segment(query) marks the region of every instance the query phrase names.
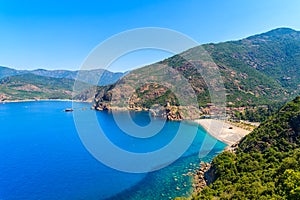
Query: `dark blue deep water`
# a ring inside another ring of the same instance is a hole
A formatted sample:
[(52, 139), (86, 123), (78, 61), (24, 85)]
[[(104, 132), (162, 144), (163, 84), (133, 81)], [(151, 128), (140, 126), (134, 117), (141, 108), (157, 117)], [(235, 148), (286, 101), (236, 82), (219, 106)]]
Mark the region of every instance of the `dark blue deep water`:
[[(207, 154), (205, 147), (200, 153), (207, 155), (200, 160), (209, 161), (223, 149), (225, 145), (206, 134), (202, 128), (198, 126), (198, 133), (192, 145), (182, 157), (167, 167), (157, 171), (143, 174), (134, 174), (117, 171), (106, 166), (95, 159), (83, 146), (75, 128), (72, 112), (63, 112), (64, 108), (72, 107), (72, 102), (56, 101), (40, 101), (36, 102), (7, 103), (0, 105), (0, 200), (29, 200), (33, 199), (52, 200), (69, 199), (73, 200), (86, 199), (90, 200), (113, 199), (167, 199), (179, 196), (189, 195), (191, 190), (191, 182), (190, 177), (182, 175), (195, 168), (200, 161), (198, 153), (205, 137), (209, 144), (215, 144), (212, 150)], [(98, 119), (105, 126), (104, 130), (106, 135), (117, 145), (128, 150), (138, 152), (146, 152), (161, 148), (170, 141), (178, 128), (179, 122), (167, 122), (159, 135), (142, 142), (136, 139), (128, 139), (116, 125), (111, 114), (107, 112), (96, 112)], [(145, 112), (130, 113), (135, 122), (141, 125), (149, 123), (149, 115)], [(91, 105), (84, 103), (75, 103), (75, 112), (95, 112), (89, 109)], [(186, 126), (196, 126), (192, 124)]]

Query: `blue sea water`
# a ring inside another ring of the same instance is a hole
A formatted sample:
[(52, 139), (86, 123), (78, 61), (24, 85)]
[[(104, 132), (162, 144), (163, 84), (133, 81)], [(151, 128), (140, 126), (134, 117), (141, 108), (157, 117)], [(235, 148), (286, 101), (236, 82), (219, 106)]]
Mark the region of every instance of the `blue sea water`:
[[(36, 102), (25, 102), (0, 104), (0, 200), (31, 200), (40, 199), (45, 200), (86, 199), (90, 200), (113, 199), (167, 199), (179, 196), (188, 196), (191, 191), (191, 177), (182, 175), (197, 167), (200, 160), (198, 155), (204, 139), (215, 146), (208, 154), (203, 147), (202, 152), (206, 156), (200, 159), (208, 162), (223, 149), (226, 145), (210, 137), (199, 125), (197, 134), (191, 146), (180, 159), (165, 168), (149, 173), (126, 173), (109, 168), (94, 158), (83, 145), (76, 131), (72, 112), (63, 112), (64, 109), (72, 106), (72, 102), (60, 101), (40, 101)], [(75, 103), (75, 112), (95, 112), (100, 123), (105, 124), (104, 130), (107, 137), (120, 147), (135, 152), (146, 152), (158, 149), (167, 144), (176, 133), (180, 122), (167, 122), (159, 134), (146, 140), (128, 137), (118, 127), (115, 123), (111, 113), (107, 112), (98, 112), (88, 109), (92, 105), (85, 103)], [(130, 114), (137, 124), (144, 125), (149, 124), (149, 116), (147, 112), (134, 112)], [(193, 123), (186, 126), (195, 126)]]

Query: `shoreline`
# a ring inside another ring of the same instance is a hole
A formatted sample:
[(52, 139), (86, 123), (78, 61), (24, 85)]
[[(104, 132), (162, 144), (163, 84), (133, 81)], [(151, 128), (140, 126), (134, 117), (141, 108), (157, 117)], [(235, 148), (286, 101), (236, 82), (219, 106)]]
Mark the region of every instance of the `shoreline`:
[(203, 127), (205, 131), (213, 137), (229, 146), (233, 145), (240, 141), (240, 140), (251, 132), (251, 131), (241, 128), (231, 124), (224, 121), (213, 119), (197, 119), (192, 121)]
[(65, 99), (24, 99), (22, 100), (8, 100), (0, 101), (0, 103), (15, 103), (30, 102), (46, 101), (59, 101), (74, 102), (92, 103), (92, 101), (83, 101), (79, 100)]
[[(213, 119), (195, 119), (197, 120), (193, 120), (193, 122), (199, 125), (209, 134), (216, 139), (228, 145), (223, 151), (227, 151), (235, 147), (232, 147), (236, 145), (237, 145), (239, 141), (251, 132), (251, 131), (241, 128), (227, 122), (219, 120)], [(199, 168), (195, 170), (195, 171), (192, 176), (193, 189), (192, 196), (199, 193), (204, 188), (208, 185), (207, 178), (206, 176), (210, 176), (212, 175), (207, 175), (208, 172), (211, 168), (211, 163), (212, 162), (208, 163), (201, 162)]]
[[(193, 120), (178, 120), (181, 121), (186, 121), (190, 123), (194, 123), (201, 126), (207, 133), (216, 139), (230, 146), (234, 145), (251, 132), (251, 131), (241, 128), (227, 122), (219, 120), (213, 119), (195, 119)], [(23, 99), (21, 100), (8, 100), (0, 101), (0, 104), (11, 103), (33, 102), (40, 101), (60, 101), (73, 102), (92, 103), (92, 101), (73, 100), (71, 99)], [(142, 111), (147, 111), (151, 112), (148, 110), (132, 110), (137, 112)]]
[(199, 165), (200, 165), (200, 168), (196, 169), (194, 173), (193, 171), (192, 178), (192, 190), (193, 188), (192, 195), (193, 195), (198, 193), (207, 186), (207, 182), (205, 177), (205, 173), (210, 169), (211, 165), (211, 163), (203, 162), (201, 161)]

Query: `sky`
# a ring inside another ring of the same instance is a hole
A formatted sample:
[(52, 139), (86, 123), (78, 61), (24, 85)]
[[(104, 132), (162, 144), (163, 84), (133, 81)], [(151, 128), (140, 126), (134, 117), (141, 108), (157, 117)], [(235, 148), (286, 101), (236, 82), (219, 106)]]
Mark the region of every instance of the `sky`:
[[(300, 31), (300, 0), (294, 0), (129, 0), (125, 1), (117, 0), (86, 0), (82, 1), (76, 0), (0, 0), (0, 65), (20, 69), (35, 69), (39, 68), (50, 69), (63, 69), (78, 70), (91, 51), (102, 42), (116, 34), (131, 29), (147, 27), (158, 27), (171, 29), (183, 33), (201, 44), (206, 43), (241, 39), (248, 36), (264, 32), (280, 27), (289, 27)], [(143, 51), (130, 53), (117, 59), (110, 71), (125, 71), (135, 67), (161, 60), (172, 55), (171, 53), (155, 50), (147, 50)]]

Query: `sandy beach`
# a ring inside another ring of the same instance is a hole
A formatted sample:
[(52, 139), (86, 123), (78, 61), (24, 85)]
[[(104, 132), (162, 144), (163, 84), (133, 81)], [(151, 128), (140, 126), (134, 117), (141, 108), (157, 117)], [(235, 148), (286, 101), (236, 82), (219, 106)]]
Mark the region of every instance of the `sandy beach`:
[(224, 121), (213, 119), (198, 119), (193, 121), (197, 123), (200, 125), (211, 135), (217, 139), (231, 146), (232, 145), (238, 142), (245, 136), (251, 132), (251, 131), (240, 128), (231, 124), (227, 123)]

